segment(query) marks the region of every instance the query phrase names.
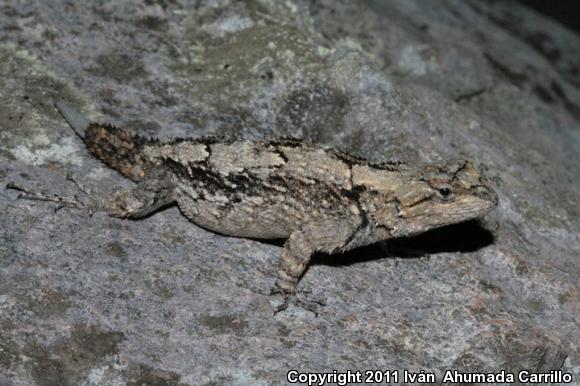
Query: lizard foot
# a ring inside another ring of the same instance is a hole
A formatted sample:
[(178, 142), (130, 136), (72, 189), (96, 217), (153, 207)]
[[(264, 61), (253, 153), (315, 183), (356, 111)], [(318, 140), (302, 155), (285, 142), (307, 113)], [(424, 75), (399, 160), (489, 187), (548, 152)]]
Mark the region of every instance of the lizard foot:
[(63, 197), (56, 195), (49, 195), (45, 193), (41, 192), (34, 192), (26, 188), (20, 186), (13, 183), (8, 183), (5, 188), (9, 189), (16, 190), (20, 192), (18, 199), (22, 199), (40, 201), (53, 202), (58, 204), (55, 208), (55, 212), (65, 207), (78, 208), (83, 208), (84, 204), (75, 196), (71, 197)]
[[(79, 209), (88, 209), (92, 216), (92, 207), (86, 201), (81, 201), (76, 194), (71, 197), (65, 197), (54, 194), (51, 195), (43, 192), (36, 192), (11, 182), (6, 185), (6, 189), (16, 190), (20, 192), (18, 199), (22, 199), (38, 201), (52, 202), (56, 203), (55, 212), (56, 212), (65, 207)], [(73, 177), (72, 174), (67, 174), (66, 179), (74, 183), (77, 189), (86, 197), (90, 197), (90, 192)]]
[(313, 313), (315, 317), (318, 317), (320, 309), (326, 305), (326, 300), (321, 298), (314, 298), (310, 297), (307, 299), (302, 299), (297, 297), (295, 301), (295, 305)]
[(282, 303), (277, 306), (273, 314), (274, 316), (279, 313), (286, 310), (290, 304), (292, 304), (305, 310), (313, 313), (318, 318), (320, 308), (326, 306), (326, 300), (319, 298), (308, 298), (308, 299), (298, 296), (294, 293), (287, 293), (276, 286), (271, 290), (270, 295), (275, 295), (280, 294), (284, 296)]

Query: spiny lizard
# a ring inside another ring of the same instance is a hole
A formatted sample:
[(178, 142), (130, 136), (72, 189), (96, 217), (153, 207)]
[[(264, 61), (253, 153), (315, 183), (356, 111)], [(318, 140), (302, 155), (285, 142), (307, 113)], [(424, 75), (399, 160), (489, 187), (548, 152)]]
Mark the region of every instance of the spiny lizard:
[[(138, 184), (131, 190), (118, 190), (105, 198), (94, 198), (83, 206), (124, 218), (140, 218), (175, 201), (183, 214), (195, 224), (225, 235), (262, 239), (286, 239), (274, 291), (283, 294), (286, 300), (280, 309), (285, 308), (313, 254), (317, 252), (336, 253), (388, 239), (412, 235), (449, 224), (456, 223), (482, 216), (497, 206), (498, 196), (469, 161), (453, 161), (446, 164), (411, 167), (399, 162), (373, 163), (340, 151), (292, 139), (244, 140), (215, 137), (193, 139), (151, 140), (107, 124), (91, 123), (71, 107), (59, 101), (56, 105), (71, 126), (82, 139), (91, 153), (106, 164)], [(28, 198), (40, 198), (28, 192)]]

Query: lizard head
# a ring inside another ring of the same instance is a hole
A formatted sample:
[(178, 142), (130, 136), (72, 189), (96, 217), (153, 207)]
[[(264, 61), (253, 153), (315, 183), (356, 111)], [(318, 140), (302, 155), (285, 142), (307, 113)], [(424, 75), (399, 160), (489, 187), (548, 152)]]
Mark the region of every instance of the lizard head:
[(462, 160), (449, 162), (442, 165), (430, 165), (424, 166), (418, 170), (410, 171), (401, 186), (394, 193), (395, 198), (396, 214), (399, 219), (394, 234), (402, 236), (414, 234), (438, 227), (468, 220), (482, 216), (494, 209), (498, 203), (498, 197), (495, 191), (489, 187), (485, 178), (470, 162)]

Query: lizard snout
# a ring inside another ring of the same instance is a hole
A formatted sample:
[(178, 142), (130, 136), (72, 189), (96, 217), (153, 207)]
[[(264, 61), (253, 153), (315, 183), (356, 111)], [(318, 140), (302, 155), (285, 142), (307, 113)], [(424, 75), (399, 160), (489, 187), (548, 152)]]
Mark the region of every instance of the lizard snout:
[(492, 188), (485, 186), (480, 186), (476, 188), (477, 195), (482, 199), (491, 203), (493, 207), (497, 206), (498, 202), (498, 196), (496, 192)]

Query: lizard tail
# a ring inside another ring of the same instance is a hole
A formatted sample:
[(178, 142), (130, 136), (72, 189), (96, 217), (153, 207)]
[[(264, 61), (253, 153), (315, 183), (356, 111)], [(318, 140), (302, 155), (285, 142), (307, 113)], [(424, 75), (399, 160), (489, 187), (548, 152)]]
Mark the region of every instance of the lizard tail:
[(86, 130), (84, 141), (89, 151), (108, 166), (134, 181), (138, 181), (142, 179), (146, 173), (153, 165), (142, 156), (143, 149), (149, 141), (143, 138), (108, 124), (91, 123)]
[(143, 148), (152, 142), (149, 140), (109, 124), (91, 123), (78, 111), (62, 102), (57, 102), (55, 105), (75, 132), (84, 142), (88, 150), (97, 158), (103, 162), (108, 166), (134, 181), (139, 181), (144, 177), (147, 171), (155, 165), (155, 163), (143, 157)]
[(59, 111), (77, 135), (82, 139), (84, 139), (85, 132), (88, 127), (90, 123), (83, 115), (72, 107), (61, 101), (56, 101), (55, 106)]

